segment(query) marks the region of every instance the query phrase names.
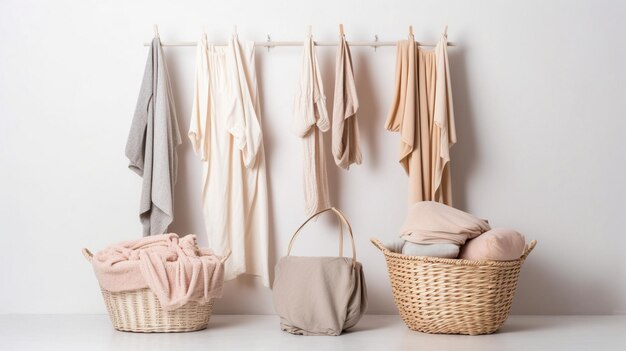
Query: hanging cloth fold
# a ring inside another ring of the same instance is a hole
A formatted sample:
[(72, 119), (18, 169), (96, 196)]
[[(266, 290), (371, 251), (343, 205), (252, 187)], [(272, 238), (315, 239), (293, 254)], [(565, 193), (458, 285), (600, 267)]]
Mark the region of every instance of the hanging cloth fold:
[(401, 137), (400, 152), (400, 162), (409, 177), (409, 204), (419, 201), (431, 200), (451, 205), (452, 201), (449, 160), (450, 161), (449, 149), (456, 143), (456, 137), (447, 51), (447, 36), (443, 33), (434, 50), (417, 46), (412, 36), (409, 40), (399, 41), (397, 45), (397, 60), (394, 99), (385, 127), (389, 131), (399, 132)]
[(231, 250), (230, 258), (225, 264), (225, 280), (231, 280), (242, 274), (258, 275), (265, 286), (269, 286), (268, 253), (269, 220), (266, 170), (260, 119), (260, 107), (254, 58), (254, 43), (250, 41), (240, 42), (235, 34), (226, 48), (209, 45), (204, 37), (198, 42), (197, 50), (195, 86), (190, 125), (188, 134), (194, 149), (203, 162), (202, 195), (203, 212), (210, 248), (222, 256)]
[(173, 208), (174, 194), (174, 187), (177, 175), (177, 158), (176, 147), (181, 144), (181, 137), (179, 132), (173, 96), (170, 84), (168, 71), (159, 38), (155, 37), (152, 42), (145, 69), (142, 83), (126, 146), (125, 153), (129, 161), (129, 168), (135, 172), (143, 178), (140, 206), (140, 220), (143, 226), (143, 236), (165, 233), (174, 216)]
[(347, 170), (352, 163), (362, 164), (362, 157), (359, 145), (359, 132), (357, 116), (356, 115), (359, 105), (354, 78), (350, 49), (345, 39), (345, 36), (341, 35), (337, 52), (335, 76), (335, 85), (332, 128), (332, 151), (336, 165)]
[(322, 81), (313, 41), (312, 36), (308, 35), (305, 41), (300, 80), (295, 97), (294, 112), (294, 117), (292, 125), (293, 132), (303, 140), (303, 169), (305, 212), (309, 215), (330, 207), (330, 201), (323, 141), (323, 132), (330, 130), (330, 121), (328, 115)]

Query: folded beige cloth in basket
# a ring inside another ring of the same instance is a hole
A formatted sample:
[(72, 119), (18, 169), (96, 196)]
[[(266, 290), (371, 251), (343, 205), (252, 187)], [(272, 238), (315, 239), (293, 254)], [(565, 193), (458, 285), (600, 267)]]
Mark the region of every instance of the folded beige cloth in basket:
[(207, 303), (213, 298), (221, 297), (223, 282), (223, 267), (220, 257), (216, 256), (209, 250), (197, 248), (196, 236), (191, 234), (181, 238), (176, 234), (162, 234), (131, 241), (122, 242), (111, 246), (95, 254), (92, 261), (93, 268), (100, 284), (103, 289), (113, 292), (125, 291), (149, 288), (153, 291), (159, 300), (161, 307), (166, 310), (172, 310), (182, 306), (191, 301), (196, 301), (202, 304)]
[(463, 245), (467, 240), (476, 237), (485, 232), (491, 229), (487, 221), (476, 217), (470, 214), (438, 202), (430, 201), (423, 201), (411, 205), (406, 219), (401, 229), (401, 237), (406, 240), (418, 244), (443, 244), (447, 243), (459, 245)]

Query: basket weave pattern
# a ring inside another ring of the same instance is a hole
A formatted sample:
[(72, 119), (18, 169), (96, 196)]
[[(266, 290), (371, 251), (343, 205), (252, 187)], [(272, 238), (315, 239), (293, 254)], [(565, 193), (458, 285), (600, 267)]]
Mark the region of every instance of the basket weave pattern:
[(429, 257), (409, 256), (391, 252), (375, 239), (371, 241), (384, 253), (395, 303), (404, 322), (410, 329), (428, 333), (463, 334), (475, 335), (492, 333), (500, 328), (508, 316), (516, 288), (521, 265), (537, 242), (532, 241), (521, 258), (513, 261), (477, 261)]
[(123, 331), (142, 332), (185, 332), (205, 329), (209, 322), (213, 305), (213, 300), (203, 305), (196, 302), (190, 302), (172, 311), (163, 310), (155, 294), (149, 289), (143, 289), (120, 292), (112, 292), (101, 289), (108, 313), (115, 329)]

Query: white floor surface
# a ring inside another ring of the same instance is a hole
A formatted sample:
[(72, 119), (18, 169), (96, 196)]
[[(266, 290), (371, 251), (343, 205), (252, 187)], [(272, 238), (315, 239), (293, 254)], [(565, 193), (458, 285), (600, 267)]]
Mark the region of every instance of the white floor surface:
[(455, 350), (499, 350), (550, 350), (626, 350), (626, 315), (614, 316), (511, 316), (500, 331), (494, 334), (481, 336), (433, 335), (409, 331), (398, 316), (367, 315), (353, 330), (338, 337), (312, 337), (296, 336), (280, 331), (277, 316), (213, 315), (208, 329), (199, 332), (163, 334), (143, 334), (114, 331), (106, 315), (0, 315), (0, 351), (26, 350), (151, 350), (211, 351), (220, 350), (295, 350), (299, 351), (316, 350)]

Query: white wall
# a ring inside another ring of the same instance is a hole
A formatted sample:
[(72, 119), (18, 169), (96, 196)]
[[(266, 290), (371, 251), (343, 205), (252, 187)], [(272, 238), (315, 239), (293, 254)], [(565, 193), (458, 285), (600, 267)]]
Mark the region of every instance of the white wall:
[[(268, 33), (275, 40), (302, 40), (310, 23), (318, 40), (336, 40), (339, 22), (345, 23), (348, 40), (396, 40), (406, 37), (408, 24), (413, 24), (417, 40), (433, 43), (444, 24), (449, 24), (449, 39), (459, 45), (449, 50), (459, 143), (453, 149), (452, 173), (456, 206), (490, 220), (491, 224), (515, 228), (540, 243), (523, 268), (513, 314), (597, 314), (626, 312), (626, 215), (624, 178), (626, 114), (626, 48), (621, 41), (626, 8), (623, 2), (597, 1), (359, 1), (218, 1), (5, 1), (0, 2), (0, 218), (2, 233), (0, 313), (82, 313), (105, 312), (94, 276), (78, 250), (83, 246), (96, 250), (108, 244), (141, 235), (137, 214), (141, 179), (127, 169), (123, 151), (148, 51), (141, 45), (152, 37), (152, 23), (159, 23), (162, 41), (195, 41), (204, 25), (211, 40), (225, 40), (236, 23), (241, 38), (262, 41)], [(330, 166), (330, 183), (335, 204), (346, 212), (355, 230), (358, 254), (366, 273), (372, 313), (395, 313), (383, 257), (368, 241), (368, 237), (392, 237), (405, 215), (406, 178), (397, 162), (398, 135), (383, 130), (393, 83), (395, 48), (354, 48), (353, 55), (361, 107), (359, 114), (363, 138), (364, 164), (345, 172)], [(299, 141), (289, 131), (293, 96), (302, 48), (277, 48), (269, 52), (259, 49), (257, 54), (271, 195), (271, 263), (284, 254), (290, 233), (303, 221)], [(200, 165), (186, 140), (179, 152), (181, 160), (173, 232), (199, 234), (205, 243), (199, 200)], [(230, 283), (217, 311), (223, 313), (272, 313), (271, 293), (249, 278)], [(165, 48), (173, 80), (181, 130), (188, 128), (195, 48)], [(307, 255), (335, 254), (336, 242), (332, 220), (320, 220), (298, 241), (296, 251)], [(332, 101), (334, 48), (319, 48), (327, 98)]]

